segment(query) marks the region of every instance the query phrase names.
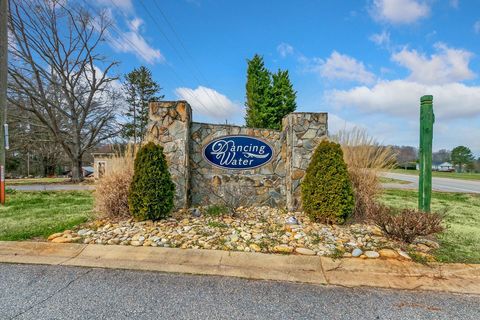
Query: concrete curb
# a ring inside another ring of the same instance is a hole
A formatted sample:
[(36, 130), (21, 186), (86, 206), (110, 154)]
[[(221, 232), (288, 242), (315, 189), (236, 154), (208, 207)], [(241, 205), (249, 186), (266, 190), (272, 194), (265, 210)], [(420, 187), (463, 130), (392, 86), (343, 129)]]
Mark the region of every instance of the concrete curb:
[(333, 260), (329, 258), (314, 256), (284, 255), (207, 250), (198, 250), (144, 247), (71, 244), (61, 244), (41, 242), (0, 242), (0, 262), (11, 263), (41, 264), (156, 271), (239, 277), (249, 279), (291, 281), (314, 284), (335, 285), (350, 287), (362, 286), (414, 290), (426, 290), (480, 295), (480, 265), (466, 264), (436, 264), (427, 266), (407, 261), (372, 259), (343, 259)]

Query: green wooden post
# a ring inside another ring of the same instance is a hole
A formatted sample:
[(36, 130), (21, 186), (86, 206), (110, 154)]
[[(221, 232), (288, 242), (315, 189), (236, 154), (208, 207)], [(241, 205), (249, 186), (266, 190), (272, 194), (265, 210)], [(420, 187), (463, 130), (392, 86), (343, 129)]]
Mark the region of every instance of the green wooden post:
[(419, 190), (418, 205), (419, 210), (426, 212), (430, 212), (432, 185), (432, 152), (433, 130), (434, 119), (433, 106), (433, 96), (429, 95), (421, 96), (420, 103), (420, 151), (419, 149), (420, 163)]

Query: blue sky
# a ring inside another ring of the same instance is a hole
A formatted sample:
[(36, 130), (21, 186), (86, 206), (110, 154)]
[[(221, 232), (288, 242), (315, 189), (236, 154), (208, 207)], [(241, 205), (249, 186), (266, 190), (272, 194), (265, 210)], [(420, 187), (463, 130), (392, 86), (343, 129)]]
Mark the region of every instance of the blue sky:
[(90, 10), (103, 8), (108, 11), (115, 25), (102, 49), (106, 55), (121, 62), (116, 72), (123, 74), (140, 65), (150, 67), (167, 100), (185, 99), (193, 106), (195, 121), (243, 123), (246, 71), (246, 60), (256, 53), (263, 55), (267, 67), (272, 70), (288, 69), (297, 95), (298, 111), (313, 112), (328, 112), (330, 133), (346, 127), (361, 126), (383, 143), (418, 146), (418, 112), (420, 95), (433, 94), (436, 115), (434, 149), (451, 148), (461, 144), (468, 146), (480, 157), (480, 4), (478, 0), (409, 0), (291, 1), (165, 0), (87, 0), (79, 2)]

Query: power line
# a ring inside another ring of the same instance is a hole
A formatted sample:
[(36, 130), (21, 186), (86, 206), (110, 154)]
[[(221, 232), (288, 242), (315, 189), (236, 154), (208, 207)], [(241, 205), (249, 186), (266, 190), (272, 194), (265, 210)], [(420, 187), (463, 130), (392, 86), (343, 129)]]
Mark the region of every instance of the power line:
[(208, 81), (204, 75), (201, 70), (197, 65), (195, 60), (186, 47), (183, 41), (175, 29), (173, 25), (169, 20), (164, 12), (158, 4), (156, 0), (153, 1), (153, 2), (155, 6), (159, 11), (167, 24), (172, 31), (172, 32), (175, 36), (187, 55), (192, 61), (193, 66), (196, 68), (198, 73), (209, 86)]
[[(185, 65), (188, 67), (188, 62), (185, 60), (180, 52), (160, 26), (158, 22), (153, 16), (145, 5), (143, 1), (144, 0), (140, 0), (140, 3), (149, 17), (153, 21), (157, 28), (160, 32), (165, 38), (169, 44), (177, 54)], [(217, 99), (217, 101), (209, 94), (211, 93), (203, 88), (201, 89), (206, 93), (209, 98), (214, 104), (214, 105), (219, 103)], [(192, 72), (192, 75), (198, 83), (199, 83), (203, 82), (198, 78), (194, 72)], [(154, 3), (156, 5), (158, 9), (159, 8), (155, 1)], [(183, 45), (184, 49), (186, 48)], [(193, 63), (194, 67), (196, 66)]]
[[(112, 23), (109, 27), (113, 28), (113, 31), (121, 38), (125, 41), (129, 43), (134, 49), (134, 50), (139, 56), (144, 57), (142, 54), (140, 49), (131, 41), (127, 37), (123, 35), (121, 30), (113, 24)], [(186, 85), (181, 76), (177, 74), (177, 73), (173, 68), (172, 66), (167, 63), (166, 65), (167, 65), (172, 73), (183, 86), (186, 87)], [(204, 105), (202, 101), (194, 96), (191, 92), (187, 91), (187, 92), (193, 100), (196, 100), (205, 110), (209, 109)], [(83, 0), (83, 3), (88, 7), (99, 17), (101, 16), (97, 10), (85, 0)], [(110, 37), (110, 39), (111, 39), (115, 41), (119, 44), (121, 45), (121, 43), (115, 39)], [(112, 2), (112, 4), (113, 4), (125, 14), (118, 6)], [(135, 31), (134, 33), (138, 36), (140, 36)]]
[[(187, 92), (193, 100), (195, 100), (202, 106), (205, 111), (208, 111), (208, 108), (204, 105), (202, 101), (196, 97), (189, 91), (187, 91)], [(183, 86), (186, 87), (186, 85), (182, 78), (176, 73), (172, 66), (167, 63), (166, 65), (170, 68), (171, 72), (179, 79)], [(118, 10), (123, 13), (124, 16), (127, 16), (127, 14), (111, 0), (110, 1), (114, 7)], [(133, 44), (130, 40), (121, 34), (120, 35), (121, 31), (118, 35), (128, 42), (137, 49), (139, 48)], [(139, 37), (142, 37), (135, 30), (131, 30)], [(82, 0), (86, 3), (86, 0)]]

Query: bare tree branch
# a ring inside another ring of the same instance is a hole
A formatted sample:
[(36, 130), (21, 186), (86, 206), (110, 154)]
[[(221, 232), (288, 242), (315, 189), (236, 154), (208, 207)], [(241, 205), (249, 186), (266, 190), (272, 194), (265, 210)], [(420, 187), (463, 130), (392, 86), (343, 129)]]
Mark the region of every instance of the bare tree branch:
[(72, 162), (73, 179), (79, 180), (83, 179), (81, 167), (83, 154), (103, 141), (112, 137), (119, 131), (116, 121), (117, 110), (116, 105), (117, 93), (112, 83), (118, 78), (111, 75), (112, 71), (119, 63), (109, 62), (97, 51), (102, 41), (109, 23), (104, 13), (94, 17), (80, 8), (71, 8), (57, 0), (10, 0), (10, 8), (9, 27), (14, 41), (9, 48), (11, 58), (9, 64), (9, 102), (21, 109), (36, 116), (39, 124), (47, 128), (56, 142), (61, 146)]

